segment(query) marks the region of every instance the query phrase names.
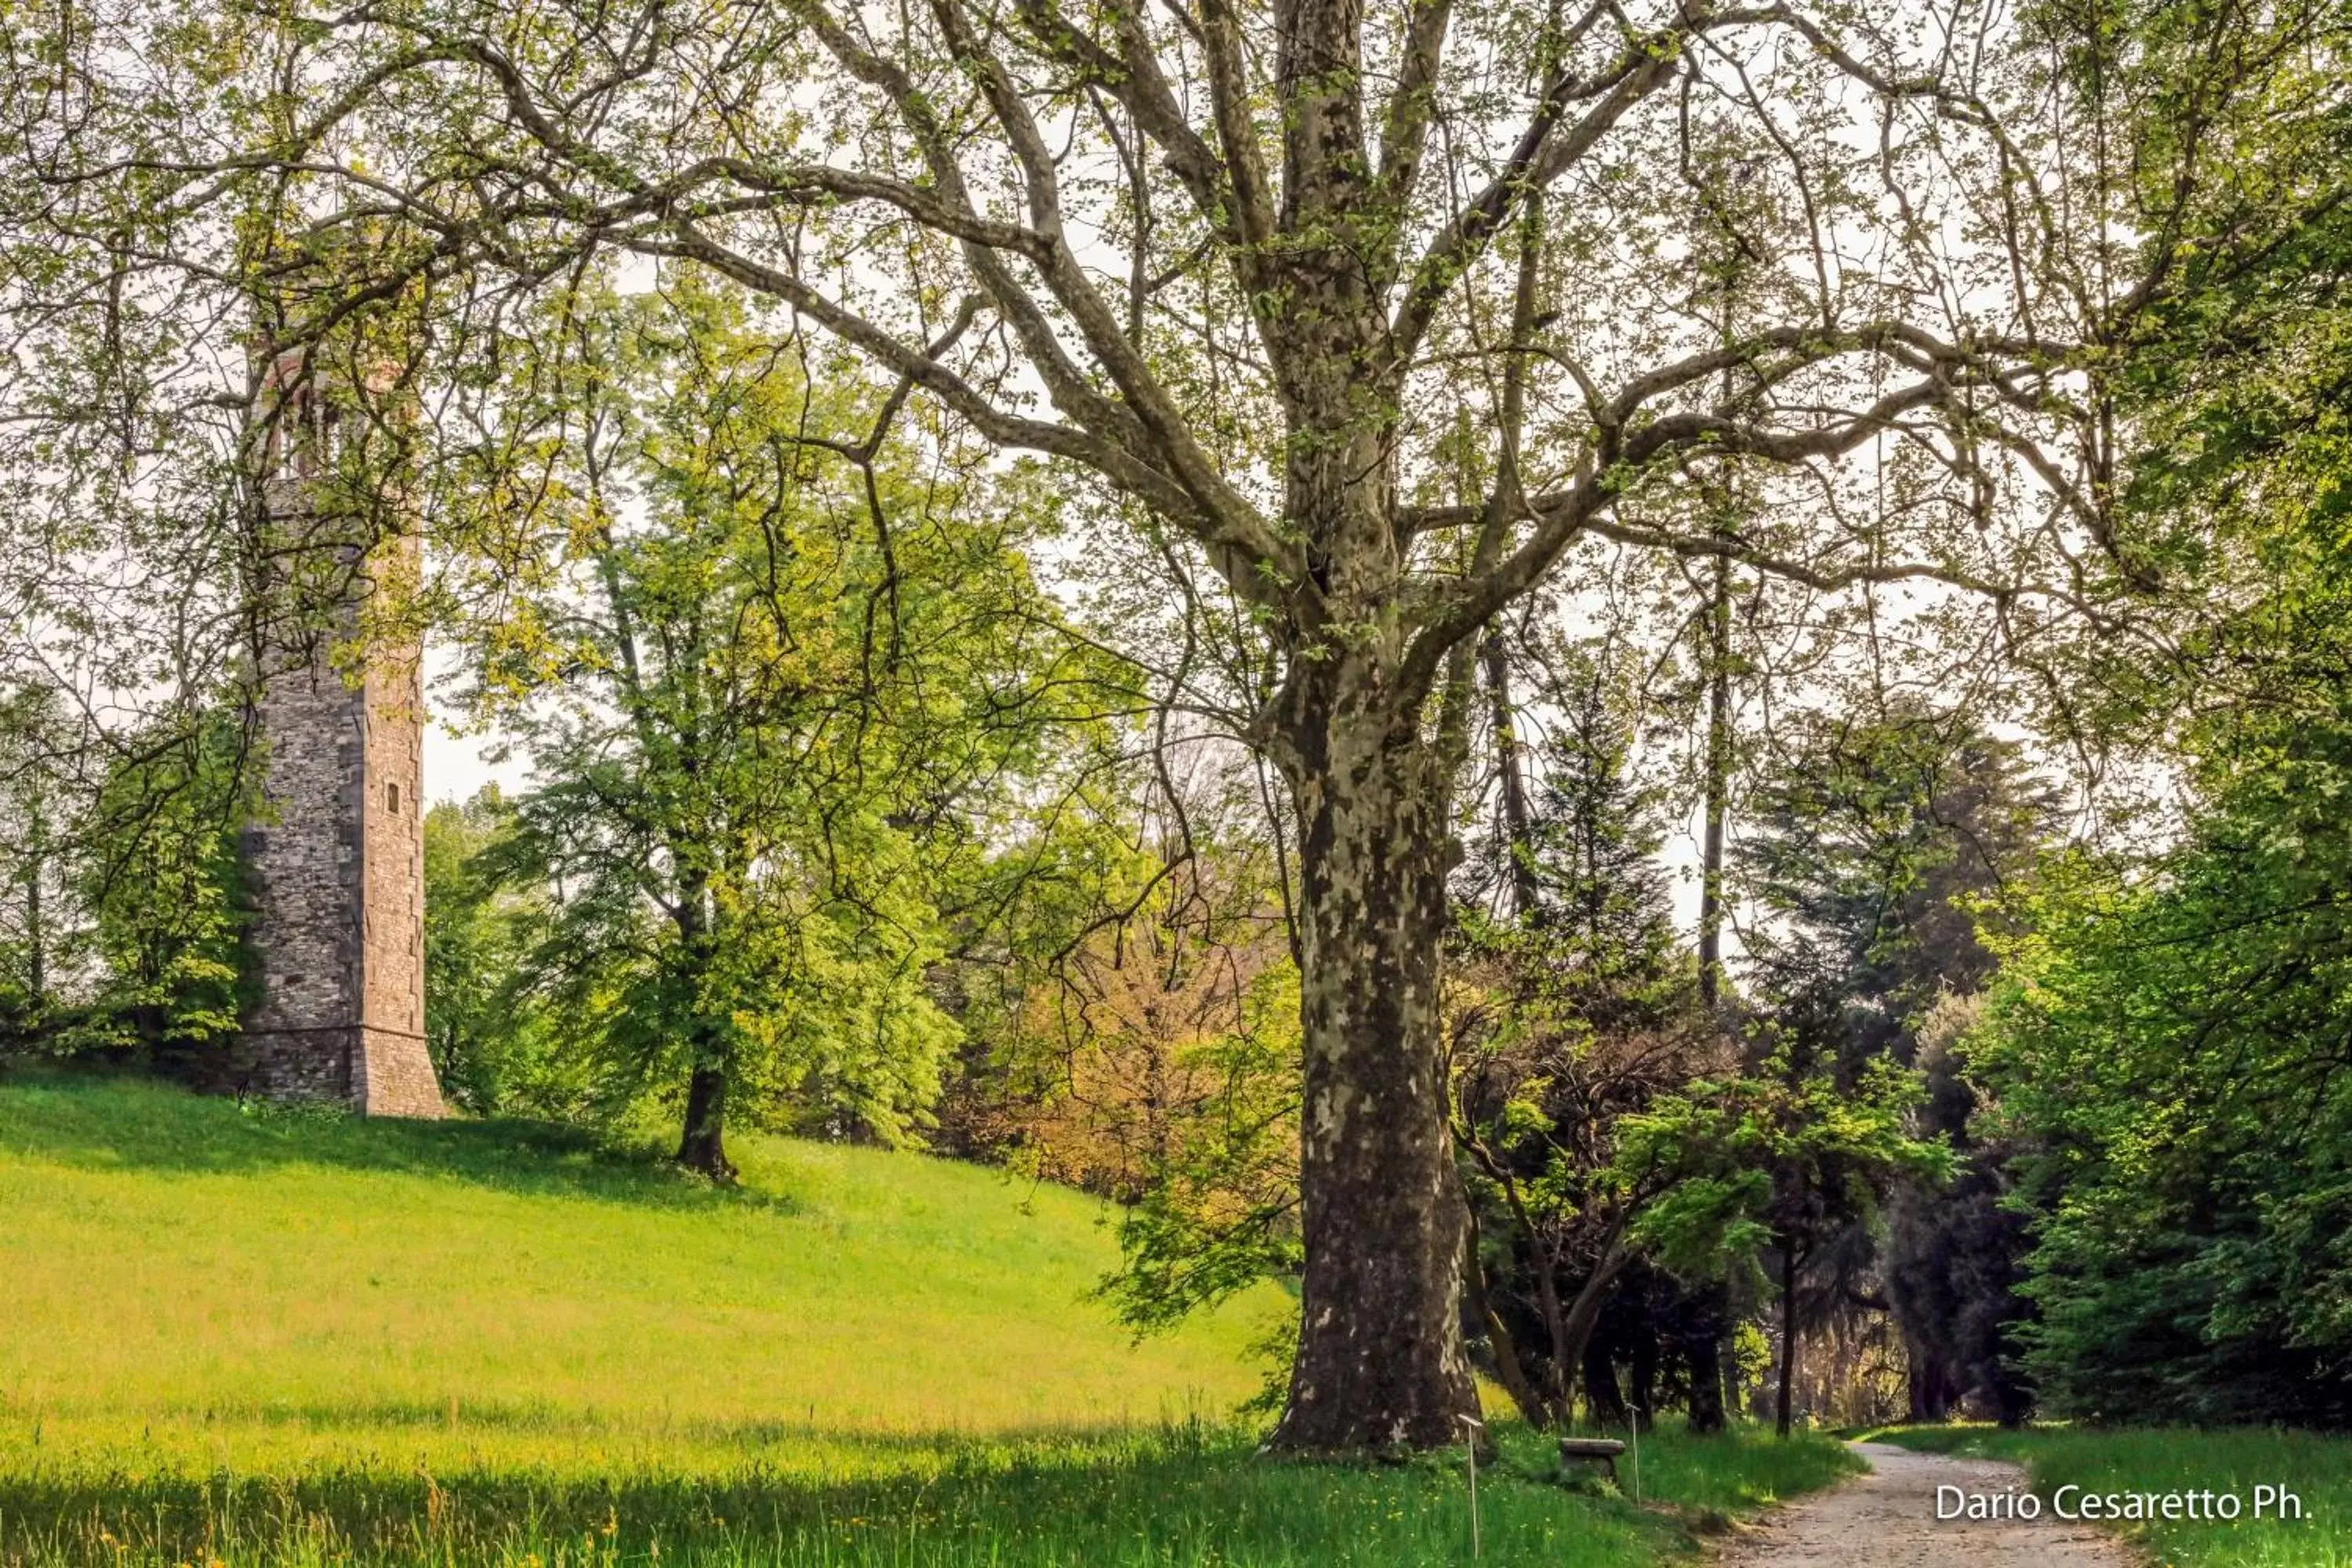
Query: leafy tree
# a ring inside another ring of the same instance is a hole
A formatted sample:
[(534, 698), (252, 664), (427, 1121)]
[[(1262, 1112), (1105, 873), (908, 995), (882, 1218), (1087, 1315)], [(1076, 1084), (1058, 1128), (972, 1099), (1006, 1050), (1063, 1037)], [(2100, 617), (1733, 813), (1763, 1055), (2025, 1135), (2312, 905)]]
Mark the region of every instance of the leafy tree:
[(239, 1024), (245, 982), (242, 886), (237, 851), (238, 830), (252, 811), (242, 722), (226, 703), (197, 731), (165, 730), (152, 750), (116, 761), (95, 793), (89, 819), (79, 825), (74, 892), (89, 917), (99, 979), (75, 1026), (62, 1043), (76, 1050), (98, 1049), (142, 1058), (212, 1084), (234, 1083), (236, 1068), (228, 1054)]
[[(2009, 1352), (2028, 1304), (2014, 1291), (2025, 1243), (2021, 1225), (2004, 1209), (2006, 1145), (1976, 1122), (1978, 1096), (1956, 1058), (1953, 1009), (1979, 993), (1996, 964), (1983, 940), (1997, 896), (2014, 893), (2057, 828), (2057, 801), (2026, 765), (2020, 746), (1989, 736), (1970, 712), (1883, 703), (1875, 712), (1812, 718), (1782, 737), (1782, 751), (1753, 789), (1738, 862), (1762, 917), (1750, 936), (1751, 960), (1766, 995), (1834, 1034), (1834, 1058), (1846, 1074), (1881, 1058), (1919, 1072), (1928, 1095), (1917, 1116), (1921, 1130), (1964, 1152), (1957, 1184), (1946, 1189), (1906, 1184), (1885, 1195), (1885, 1236), (1820, 1254), (1883, 1290), (1906, 1335), (1913, 1415), (1937, 1419), (1967, 1395), (2008, 1419), (2021, 1419), (2030, 1401)], [(1922, 1028), (1941, 1017), (1932, 1047), (1922, 1046)], [(1842, 1280), (1838, 1295), (1875, 1296)]]
[[(2170, 587), (2119, 636), (2063, 643), (2049, 660), (2070, 736), (2088, 750), (2120, 752), (2175, 787), (2159, 810), (2124, 817), (2126, 833), (2075, 857), (2021, 903), (1985, 1023), (1964, 1046), (1969, 1070), (1998, 1093), (2021, 1206), (2035, 1238), (2025, 1289), (2041, 1310), (2027, 1359), (2047, 1403), (2062, 1412), (2120, 1419), (2282, 1420), (2339, 1426), (2348, 1415), (2336, 1187), (2346, 1145), (2336, 1049), (2343, 1037), (2344, 699), (2352, 604), (2343, 528), (2352, 395), (2352, 226), (2337, 194), (2352, 127), (2341, 110), (2341, 71), (2326, 54), (2292, 61), (2271, 114), (2227, 126), (2231, 180), (2183, 214), (2179, 283), (2156, 331), (2131, 344), (2120, 383), (2135, 440), (2112, 543), (2141, 582)], [(2182, 17), (2162, 6), (2132, 13), (2117, 35), (2179, 50)], [(2155, 97), (2130, 123), (2151, 142), (2178, 138), (2173, 101)]]
[(1297, 979), (1281, 857), (1268, 837), (1254, 773), (1238, 749), (1213, 737), (1176, 733), (1162, 713), (1146, 753), (1095, 758), (1076, 821), (1054, 827), (1048, 845), (1014, 847), (1024, 907), (1001, 942), (980, 961), (1000, 964), (1000, 995), (971, 994), (961, 1018), (985, 1059), (968, 1061), (947, 1108), (970, 1152), (1104, 1194), (1118, 1204), (1123, 1267), (1105, 1281), (1105, 1297), (1139, 1332), (1160, 1331), (1265, 1278), (1295, 1279), (1298, 1259)]
[(929, 972), (948, 952), (948, 907), (984, 858), (986, 831), (1007, 810), (1062, 699), (1083, 682), (1010, 543), (1028, 522), (981, 510), (1007, 502), (950, 475), (916, 476), (884, 444), (896, 400), (861, 442), (828, 441), (825, 424), (854, 410), (824, 405), (733, 293), (687, 269), (641, 300), (577, 296), (548, 331), (593, 340), (509, 416), (543, 419), (551, 458), (534, 516), (553, 568), (484, 643), (478, 690), (529, 751), (537, 778), (492, 858), (547, 908), (541, 937), (522, 961), (541, 1005), (571, 1021), (602, 1059), (608, 1099), (650, 1094), (679, 1108), (681, 1163), (725, 1180), (729, 1109), (896, 1142), (911, 1137), (938, 1093), (940, 1065), (955, 1030), (929, 991)]
[[(1517, 756), (1502, 757), (1501, 831), (1467, 868), (1455, 944), (1460, 973), (1452, 1023), (1454, 1122), (1474, 1225), (1473, 1296), (1498, 1374), (1531, 1423), (1565, 1422), (1591, 1337), (1613, 1289), (1641, 1257), (1632, 1231), (1643, 1205), (1661, 1194), (1656, 1171), (1630, 1179), (1615, 1165), (1618, 1121), (1723, 1060), (1696, 1011), (1694, 973), (1675, 938), (1661, 866), (1663, 799), (1633, 773), (1633, 731), (1622, 675), (1598, 652), (1580, 648), (1562, 660), (1549, 689), (1554, 723), (1531, 758), (1536, 784), (1518, 803)], [(1498, 744), (1507, 741), (1507, 711), (1496, 716)], [(1508, 914), (1490, 912), (1499, 892)]]
[[(1267, 1278), (1294, 1279), (1299, 1264), (1297, 1210), (1296, 976), (1286, 957), (1259, 952), (1256, 973), (1228, 980), (1236, 989), (1218, 1001), (1213, 1011), (1176, 1027), (1162, 1081), (1141, 1096), (1150, 1115), (1130, 1149), (1136, 1181), (1118, 1227), (1126, 1264), (1107, 1284), (1108, 1296), (1127, 1321), (1146, 1331), (1173, 1327), (1183, 1316)], [(1147, 1043), (1141, 1055), (1160, 1055)]]
[(247, 917), (238, 836), (255, 815), (248, 721), (233, 699), (191, 702), (189, 711), (162, 710), (146, 728), (106, 731), (52, 683), (36, 680), (0, 692), (0, 1049), (96, 1055), (172, 1072), (207, 1087), (236, 1087), (241, 1075), (233, 1047), (247, 982), (241, 938)]
[(63, 721), (60, 695), (48, 684), (31, 682), (0, 691), (0, 1055), (30, 1047), (53, 1029), (72, 975), (80, 935), (79, 912), (68, 900), (67, 868), (77, 802), (62, 784), (60, 763), (76, 753)]
[(1756, 1066), (1738, 1079), (1695, 1084), (1622, 1122), (1617, 1166), (1622, 1173), (1670, 1173), (1674, 1178), (1635, 1222), (1633, 1236), (1668, 1266), (1690, 1277), (1753, 1268), (1759, 1250), (1769, 1250), (1776, 1268), (1780, 1346), (1776, 1422), (1783, 1436), (1790, 1430), (1797, 1361), (1802, 1336), (1798, 1281), (1809, 1259), (1840, 1233), (1875, 1215), (1885, 1191), (1903, 1176), (1939, 1182), (1949, 1173), (1948, 1150), (1912, 1133), (1906, 1114), (1918, 1097), (1917, 1080), (1884, 1058), (1843, 1073), (1835, 1063), (1843, 1001), (1832, 993), (1815, 992), (1786, 999), (1759, 1031)]
[[(1500, 831), (1468, 859), (1464, 879), (1465, 939), (1472, 952), (1510, 944), (1513, 931), (1538, 933), (1543, 954), (1521, 966), (1545, 970), (1551, 1000), (1595, 1028), (1656, 1026), (1684, 1005), (1686, 977), (1673, 923), (1665, 872), (1658, 858), (1667, 830), (1665, 793), (1640, 774), (1636, 760), (1638, 710), (1622, 666), (1622, 652), (1580, 647), (1549, 660), (1536, 701), (1549, 722), (1542, 741), (1526, 752), (1534, 780), (1509, 787), (1528, 796), (1525, 805), (1503, 808)], [(1489, 913), (1496, 892), (1507, 893), (1505, 920)]]
[(2008, 1426), (2021, 1423), (2033, 1410), (2033, 1385), (2020, 1373), (2031, 1302), (2022, 1291), (2030, 1247), (2028, 1217), (2012, 1200), (2021, 1150), (1965, 1063), (1963, 1041), (1983, 1012), (1982, 993), (1964, 997), (1948, 994), (1916, 1023), (1916, 1063), (1927, 1082), (1922, 1126), (1950, 1140), (1958, 1159), (1951, 1182), (1940, 1187), (1905, 1184), (1890, 1196), (1878, 1269), (1891, 1311), (1903, 1331), (1910, 1417), (1918, 1421), (1940, 1421), (1966, 1403)]
[(2352, 1416), (2342, 1165), (2352, 1134), (2339, 1051), (2352, 1007), (2344, 982), (2352, 948), (2341, 891), (2352, 854), (2340, 802), (2352, 781), (2352, 727), (2297, 715), (2272, 742), (2223, 767), (2185, 842), (2145, 868), (2115, 868), (2084, 858), (2030, 904), (2032, 934), (2013, 939), (1988, 1024), (1970, 1046), (1969, 1060), (1998, 1089), (2004, 1117), (2029, 1140), (2018, 1171), (2035, 1228), (2028, 1291), (2041, 1310), (2027, 1359), (2048, 1401), (2063, 1412), (2118, 1419), (2283, 1420), (2334, 1425)]
[(441, 1087), (455, 1102), (480, 1115), (520, 1110), (566, 1120), (592, 1112), (594, 1102), (577, 1053), (565, 1050), (560, 1021), (534, 1005), (527, 984), (526, 961), (543, 929), (549, 910), (539, 889), (510, 885), (498, 874), (507, 841), (516, 830), (516, 810), (493, 784), (465, 803), (444, 802), (430, 808), (424, 820), (425, 1020), (427, 1043)]
[(1993, 738), (1972, 711), (1889, 704), (1871, 711), (1808, 719), (1786, 735), (1748, 802), (1750, 824), (1738, 850), (1741, 881), (1758, 906), (1759, 922), (1748, 939), (1753, 963), (1770, 974), (1833, 974), (1845, 993), (1881, 1020), (1858, 1049), (1893, 1049), (1907, 1065), (1913, 1055), (1907, 1026), (1942, 994), (1974, 994), (1990, 974), (1996, 961), (1979, 938), (1983, 901), (2022, 876), (2056, 826), (2056, 800), (2028, 769), (2020, 744)]

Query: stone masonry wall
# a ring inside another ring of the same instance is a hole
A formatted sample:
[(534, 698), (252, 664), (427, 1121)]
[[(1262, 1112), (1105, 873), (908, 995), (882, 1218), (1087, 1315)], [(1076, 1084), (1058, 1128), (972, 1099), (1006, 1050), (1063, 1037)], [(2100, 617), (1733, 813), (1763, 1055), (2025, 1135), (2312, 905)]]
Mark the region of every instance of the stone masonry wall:
[(444, 1108), (425, 1043), (424, 1024), (422, 740), (424, 708), (419, 652), (413, 647), (380, 651), (368, 667), (364, 689), (363, 803), (362, 815), (361, 1002), (364, 1073), (358, 1098), (371, 1114), (439, 1116)]
[(326, 629), (306, 623), (282, 584), (258, 673), (257, 711), (263, 740), (262, 813), (242, 839), (253, 918), (247, 932), (258, 979), (235, 1060), (237, 1086), (278, 1097), (341, 1100), (370, 1114), (439, 1117), (445, 1110), (424, 1037), (422, 728), (421, 651), (414, 641), (369, 648), (355, 685), (337, 665), (337, 652), (361, 627), (358, 601), (379, 573), (415, 574), (415, 541), (399, 540), (367, 557), (305, 534), (304, 483), (291, 472), (268, 485), (272, 521), (300, 547), (291, 557), (341, 561), (350, 595)]
[(264, 743), (263, 820), (247, 831), (244, 846), (254, 918), (247, 931), (259, 981), (238, 1054), (242, 1086), (278, 1097), (342, 1100), (371, 1114), (436, 1117), (445, 1112), (424, 1037), (421, 659), (415, 648), (373, 649), (356, 690), (331, 661), (335, 637), (322, 637), (311, 659), (289, 652), (264, 679), (258, 706)]
[(257, 972), (257, 994), (246, 1020), (240, 1075), (246, 1087), (281, 1097), (354, 1099), (360, 967), (357, 890), (360, 849), (353, 816), (362, 747), (355, 701), (322, 652), (314, 661), (279, 649), (279, 667), (264, 674), (258, 705), (264, 747), (263, 814), (244, 837), (245, 867), (255, 915), (247, 933)]

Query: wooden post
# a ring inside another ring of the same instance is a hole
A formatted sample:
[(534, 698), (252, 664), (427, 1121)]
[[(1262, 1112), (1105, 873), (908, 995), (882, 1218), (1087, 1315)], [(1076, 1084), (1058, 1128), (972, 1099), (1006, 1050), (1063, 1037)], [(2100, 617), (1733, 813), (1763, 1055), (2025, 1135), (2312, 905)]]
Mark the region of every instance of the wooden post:
[(1483, 1433), (1483, 1421), (1466, 1415), (1456, 1417), (1468, 1430), (1468, 1494), (1474, 1561), (1481, 1556), (1480, 1527), (1475, 1484), (1477, 1443)]

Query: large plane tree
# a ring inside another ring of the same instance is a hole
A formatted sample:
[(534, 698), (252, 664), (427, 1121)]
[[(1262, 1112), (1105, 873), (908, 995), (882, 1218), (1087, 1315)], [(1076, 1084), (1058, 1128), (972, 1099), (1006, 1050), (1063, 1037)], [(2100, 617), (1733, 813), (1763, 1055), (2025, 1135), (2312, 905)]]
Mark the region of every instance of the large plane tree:
[[(1998, 5), (1986, 0), (859, 0), (46, 1), (6, 13), (0, 165), (19, 378), (7, 410), (58, 434), (14, 454), (45, 495), (9, 522), (11, 549), (100, 490), (149, 538), (171, 535), (171, 453), (239, 449), (254, 402), (236, 343), (263, 298), (278, 343), (328, 338), (378, 310), (425, 322), (420, 395), (495, 403), (499, 317), (514, 296), (615, 254), (703, 267), (789, 304), (801, 331), (900, 381), (935, 417), (1075, 475), (1076, 503), (1151, 542), (1240, 658), (1240, 735), (1279, 768), (1295, 821), (1304, 1037), (1304, 1318), (1279, 1446), (1318, 1452), (1450, 1442), (1475, 1402), (1457, 1317), (1465, 1218), (1447, 1138), (1438, 1035), (1440, 936), (1481, 628), (1538, 595), (1560, 605), (1630, 554), (1714, 561), (1913, 620), (1927, 644), (1986, 628), (2028, 648), (2053, 613), (2154, 574), (2108, 526), (2118, 420), (2101, 373), (2166, 298), (2187, 224), (2242, 209), (2248, 245), (2317, 192), (2251, 187), (2231, 152), (2253, 112), (2326, 79), (2330, 57), (2305, 6)], [(2161, 97), (2164, 133), (2130, 110)]]

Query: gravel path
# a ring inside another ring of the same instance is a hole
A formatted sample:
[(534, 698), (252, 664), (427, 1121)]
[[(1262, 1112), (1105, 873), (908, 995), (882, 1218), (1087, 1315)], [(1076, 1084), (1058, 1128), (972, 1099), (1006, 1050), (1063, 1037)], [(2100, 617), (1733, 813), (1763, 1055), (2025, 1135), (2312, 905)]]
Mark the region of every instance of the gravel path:
[(1916, 1453), (1889, 1445), (1864, 1443), (1852, 1446), (1872, 1465), (1874, 1472), (1778, 1510), (1724, 1559), (1724, 1568), (2129, 1568), (2136, 1559), (2094, 1526), (2044, 1518), (2035, 1521), (1936, 1520), (1937, 1486), (1948, 1483), (1973, 1492), (1999, 1494), (2013, 1486), (2023, 1492), (2022, 1472), (2010, 1464)]

